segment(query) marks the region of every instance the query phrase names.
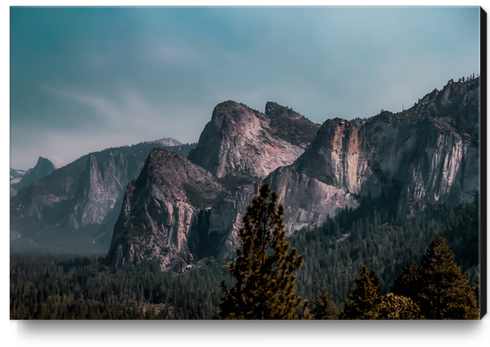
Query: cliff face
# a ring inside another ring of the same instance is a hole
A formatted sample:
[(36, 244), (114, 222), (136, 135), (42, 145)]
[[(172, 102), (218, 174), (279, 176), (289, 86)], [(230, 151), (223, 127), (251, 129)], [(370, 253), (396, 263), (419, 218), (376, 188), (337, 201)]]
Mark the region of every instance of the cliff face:
[(355, 209), (359, 204), (355, 197), (344, 188), (333, 186), (299, 172), (292, 165), (287, 167), (282, 167), (276, 170), (264, 180), (280, 195), (279, 203), (283, 204), (285, 208), (284, 221), (285, 219), (286, 231), (288, 236), (299, 230), (306, 228), (319, 227), (330, 217), (334, 216), (341, 210), (347, 208), (351, 208)]
[(12, 237), (11, 250), (29, 250), (59, 252), (92, 253), (105, 253), (109, 247), (114, 226), (119, 214), (126, 185), (129, 181), (138, 177), (144, 162), (151, 149), (160, 145), (153, 143), (143, 143), (138, 145), (115, 148), (89, 154), (55, 171), (41, 179), (35, 181), (28, 187), (20, 190), (18, 194), (11, 198), (10, 229)]
[(297, 172), (302, 173), (323, 183), (355, 193), (359, 193), (360, 187), (358, 168), (359, 164), (359, 154), (358, 129), (348, 121), (336, 118), (337, 119), (328, 120), (323, 124), (318, 133), (305, 153), (295, 162), (294, 167)]
[(417, 114), (412, 109), (400, 114), (394, 114), (386, 113), (368, 120), (360, 131), (361, 145), (363, 152), (362, 157), (373, 173), (373, 177), (365, 176), (361, 189), (361, 194), (366, 195), (368, 192), (376, 196), (380, 191), (372, 187), (386, 188), (393, 183), (401, 188), (401, 194), (398, 204), (398, 220), (403, 221), (417, 213), (438, 204), (448, 207), (453, 207), (473, 200), (479, 189), (477, 181), (479, 176), (478, 169), (479, 161), (475, 160), (478, 154), (477, 142), (468, 134), (460, 134), (453, 125), (444, 119), (424, 117)]
[[(302, 153), (309, 142), (304, 132), (297, 133), (292, 129), (280, 132), (272, 120), (287, 119), (288, 124), (302, 124), (316, 132), (318, 126), (291, 110), (276, 104), (268, 103), (267, 109), (271, 117), (232, 101), (218, 104), (213, 112), (212, 118), (203, 131), (197, 146), (190, 154), (188, 158), (170, 156), (161, 151), (153, 151), (138, 179), (128, 184), (120, 217), (115, 227), (109, 255), (115, 267), (156, 258), (163, 270), (184, 271), (197, 259), (213, 256), (223, 259), (233, 255), (238, 244), (238, 231), (242, 225), (242, 218), (251, 200), (257, 193), (261, 178), (280, 166), (291, 164)], [(302, 147), (287, 142), (288, 136), (292, 138)], [(211, 199), (208, 204), (202, 199)]]
[(199, 233), (198, 228), (201, 209), (206, 209), (214, 205), (224, 192), (224, 188), (210, 173), (198, 166), (191, 163), (183, 156), (171, 153), (161, 149), (154, 149), (150, 154), (138, 179), (130, 182), (127, 186), (121, 212), (114, 229), (109, 255), (115, 267), (133, 263), (137, 264), (147, 259), (156, 259), (160, 265), (162, 270), (171, 270), (179, 272), (192, 262), (193, 256), (190, 250), (190, 237)]
[[(238, 244), (238, 233), (246, 207), (257, 192), (260, 179), (278, 167), (293, 163), (309, 142), (303, 138), (304, 133), (284, 132), (279, 135), (273, 119), (287, 119), (290, 124), (304, 124), (316, 132), (318, 126), (293, 111), (276, 104), (268, 103), (268, 111), (272, 113), (271, 117), (232, 101), (228, 101), (215, 106), (211, 120), (202, 132), (198, 145), (189, 155), (190, 162), (187, 158), (172, 156), (162, 151), (152, 151), (138, 179), (128, 184), (120, 217), (115, 227), (109, 255), (115, 267), (131, 263), (138, 263), (146, 259), (156, 259), (163, 270), (183, 271), (190, 266), (193, 260), (213, 255), (220, 258), (230, 257)], [(290, 134), (301, 147), (290, 143), (286, 139)]]
[(321, 127), (288, 108), (269, 101), (264, 114), (237, 103), (229, 101), (217, 105), (210, 121), (202, 132), (198, 145), (187, 158), (159, 149), (163, 141), (151, 142), (92, 153), (36, 181), (11, 198), (11, 249), (45, 249), (85, 253), (109, 251), (109, 257), (115, 267), (157, 258), (162, 270), (185, 271), (201, 258), (213, 256), (223, 259), (232, 257), (238, 244), (238, 233), (247, 207), (263, 181), (278, 193), (285, 208), (285, 223), (289, 237), (301, 228), (318, 226), (345, 208), (356, 208), (364, 198), (380, 196), (384, 192), (395, 190), (399, 198), (396, 202), (398, 220), (402, 222), (414, 215), (442, 206), (453, 207), (472, 201), (479, 191), (479, 137), (478, 104), (478, 79), (462, 83), (450, 83), (441, 91), (436, 90), (422, 98), (414, 107), (399, 113), (383, 112), (366, 120), (349, 121), (336, 118), (325, 121)]
[(192, 162), (204, 168), (219, 178), (229, 175), (240, 176), (258, 177), (263, 178), (278, 167), (291, 164), (304, 152), (302, 148), (289, 142), (278, 136), (271, 126), (271, 119), (267, 116), (244, 105), (231, 101), (227, 101), (216, 106), (213, 112), (211, 121), (207, 124), (201, 135), (196, 149), (190, 153), (189, 158)]
[[(356, 208), (361, 199), (370, 196), (375, 197), (388, 190), (399, 189), (399, 200), (394, 202), (397, 206), (397, 219), (402, 222), (415, 215), (438, 206), (453, 207), (472, 201), (479, 191), (479, 175), (478, 140), (470, 134), (478, 133), (478, 122), (471, 122), (478, 100), (475, 80), (465, 83), (450, 83), (441, 91), (435, 91), (425, 96), (419, 104), (401, 113), (395, 114), (385, 111), (365, 121), (353, 123), (342, 119), (326, 120), (316, 136), (303, 154), (291, 166), (278, 168), (265, 179), (280, 196), (280, 202), (286, 206), (285, 220), (289, 233), (307, 226), (317, 226), (346, 207)], [(457, 127), (461, 118), (468, 119), (465, 127)], [(455, 113), (448, 115), (447, 111), (452, 109)]]
[[(265, 115), (243, 105), (228, 101), (217, 106), (214, 110), (211, 122), (206, 125), (197, 147), (188, 157), (194, 164), (186, 162), (188, 169), (179, 171), (178, 175), (169, 172), (163, 167), (180, 167), (186, 158), (181, 158), (176, 162), (157, 156), (149, 158), (160, 178), (149, 185), (132, 183), (128, 186), (122, 214), (115, 230), (110, 255), (115, 266), (152, 258), (158, 259), (163, 270), (185, 271), (195, 261), (204, 257), (213, 256), (223, 259), (232, 257), (238, 244), (238, 230), (242, 227), (241, 219), (262, 181), (267, 182), (279, 195), (279, 202), (285, 206), (285, 223), (289, 237), (297, 230), (319, 226), (345, 208), (355, 209), (368, 196), (376, 197), (385, 192), (394, 190), (398, 191), (397, 217), (401, 223), (412, 216), (438, 206), (453, 207), (473, 200), (479, 189), (478, 148), (471, 127), (457, 128), (455, 121), (460, 115), (449, 117), (431, 117), (422, 111), (430, 108), (419, 105), (400, 113), (383, 112), (367, 120), (351, 122), (340, 119), (328, 119), (320, 128), (292, 110), (273, 103), (267, 103)], [(448, 84), (443, 91), (431, 93), (423, 99), (425, 105), (433, 105), (436, 112), (450, 103), (456, 109), (461, 96), (468, 89)], [(197, 181), (188, 177), (192, 171), (209, 186), (214, 186), (209, 196), (213, 202), (199, 205), (182, 189), (187, 186), (188, 191), (197, 190)], [(144, 229), (132, 242), (118, 242), (120, 235), (139, 228)], [(307, 132), (295, 132), (288, 122), (307, 126), (316, 133), (310, 143)], [(145, 169), (136, 182), (144, 182), (149, 171)], [(168, 193), (156, 199), (157, 193), (169, 189)], [(464, 109), (472, 109), (472, 102), (468, 101)]]

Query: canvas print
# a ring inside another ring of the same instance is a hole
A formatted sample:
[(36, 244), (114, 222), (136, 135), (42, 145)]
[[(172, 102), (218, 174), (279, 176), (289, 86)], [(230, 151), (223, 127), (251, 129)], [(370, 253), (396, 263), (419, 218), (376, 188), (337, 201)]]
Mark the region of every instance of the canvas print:
[(486, 91), (481, 28), (486, 22), (486, 12), (476, 7), (10, 7), (10, 320), (130, 320), (141, 319), (200, 320), (223, 319), (256, 320), (476, 320), (486, 314), (485, 219), (485, 139)]

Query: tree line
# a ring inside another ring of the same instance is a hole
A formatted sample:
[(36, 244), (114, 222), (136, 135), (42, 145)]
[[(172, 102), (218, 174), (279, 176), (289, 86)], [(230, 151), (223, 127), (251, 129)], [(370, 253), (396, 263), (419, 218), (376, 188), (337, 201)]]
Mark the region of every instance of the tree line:
[[(393, 208), (386, 196), (364, 202), (355, 211), (347, 210), (326, 222), (322, 227), (300, 232), (286, 240), (282, 218), (283, 208), (277, 205), (277, 195), (266, 186), (248, 208), (240, 235), (242, 245), (237, 251), (237, 257), (225, 268), (211, 257), (199, 261), (192, 270), (182, 274), (162, 273), (154, 260), (138, 266), (128, 266), (121, 269), (111, 269), (105, 258), (12, 254), (10, 269), (10, 319), (191, 319), (250, 318), (247, 312), (256, 312), (254, 318), (277, 319), (297, 319), (304, 318), (327, 319), (430, 319), (458, 317), (455, 312), (466, 312), (464, 317), (475, 317), (475, 307), (478, 296), (478, 209), (477, 200), (458, 209), (438, 212), (411, 220), (403, 226), (396, 223)], [(462, 288), (455, 292), (468, 297), (463, 308), (454, 306), (450, 314), (443, 315), (429, 304), (435, 302), (434, 295), (450, 291), (449, 284), (457, 284)], [(437, 242), (439, 249), (445, 249), (438, 234), (443, 236), (454, 252), (444, 251), (446, 262), (444, 269), (452, 270), (432, 278), (428, 251), (433, 248), (432, 243)], [(451, 265), (451, 260), (465, 268), (465, 274), (455, 265)], [(363, 316), (355, 315), (368, 305), (372, 311), (362, 310)], [(245, 303), (245, 308), (240, 308), (240, 302)], [(362, 296), (362, 301), (353, 300)]]

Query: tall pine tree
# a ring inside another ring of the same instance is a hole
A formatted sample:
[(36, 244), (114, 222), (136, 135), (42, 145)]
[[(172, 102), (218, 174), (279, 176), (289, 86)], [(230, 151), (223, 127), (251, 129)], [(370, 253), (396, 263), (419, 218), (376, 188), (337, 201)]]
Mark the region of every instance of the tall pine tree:
[(311, 318), (307, 308), (308, 300), (304, 303), (301, 315), (296, 312), (302, 304), (302, 298), (295, 295), (294, 283), (296, 278), (292, 273), (303, 265), (303, 260), (294, 247), (289, 253), (289, 243), (285, 241), (285, 228), (283, 219), (284, 209), (282, 205), (277, 205), (278, 195), (270, 190), (267, 184), (263, 184), (259, 190), (259, 195), (252, 199), (252, 205), (247, 207), (247, 211), (243, 219), (243, 226), (239, 231), (240, 246), (236, 249), (236, 260), (225, 266), (236, 280), (235, 286), (229, 290), (224, 280), (220, 286), (225, 295), (220, 304), (219, 318), (224, 319), (288, 319)]
[(382, 289), (379, 282), (379, 278), (375, 271), (373, 270), (368, 271), (367, 267), (363, 266), (361, 276), (355, 280), (356, 285), (354, 290), (349, 290), (351, 294), (347, 302), (341, 315), (341, 318), (346, 319), (378, 319), (379, 313), (379, 305), (383, 302)]
[(399, 296), (404, 296), (409, 298), (415, 301), (418, 301), (418, 295), (422, 289), (423, 283), (422, 274), (419, 268), (415, 262), (411, 261), (408, 265), (404, 267), (402, 273), (395, 281), (394, 286), (392, 289), (392, 293)]
[(316, 320), (334, 320), (339, 318), (340, 311), (335, 305), (330, 294), (328, 293), (327, 289), (324, 289), (320, 296), (313, 305), (312, 312)]
[(444, 240), (441, 236), (437, 236), (423, 257), (421, 263), (423, 281), (423, 285), (418, 296), (418, 303), (424, 315), (428, 319), (478, 319), (479, 315), (477, 303), (473, 292), (462, 272), (461, 268), (457, 266), (454, 260), (454, 255), (449, 249)]

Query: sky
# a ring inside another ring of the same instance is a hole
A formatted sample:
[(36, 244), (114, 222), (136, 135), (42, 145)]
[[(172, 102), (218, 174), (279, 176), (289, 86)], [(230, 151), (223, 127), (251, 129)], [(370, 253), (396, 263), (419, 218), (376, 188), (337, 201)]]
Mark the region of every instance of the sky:
[(238, 101), (262, 112), (268, 100), (291, 108), (317, 123), (336, 117), (348, 119), (375, 116), (381, 109), (397, 112), (410, 107), (419, 99), (436, 88), (441, 89), (449, 80), (480, 73), (479, 44), (479, 7), (157, 7), (81, 7), (10, 7), (10, 168), (23, 169), (33, 168), (39, 156), (58, 158), (68, 163), (88, 153), (108, 148), (171, 137), (185, 143), (197, 142), (216, 105), (227, 100)]

